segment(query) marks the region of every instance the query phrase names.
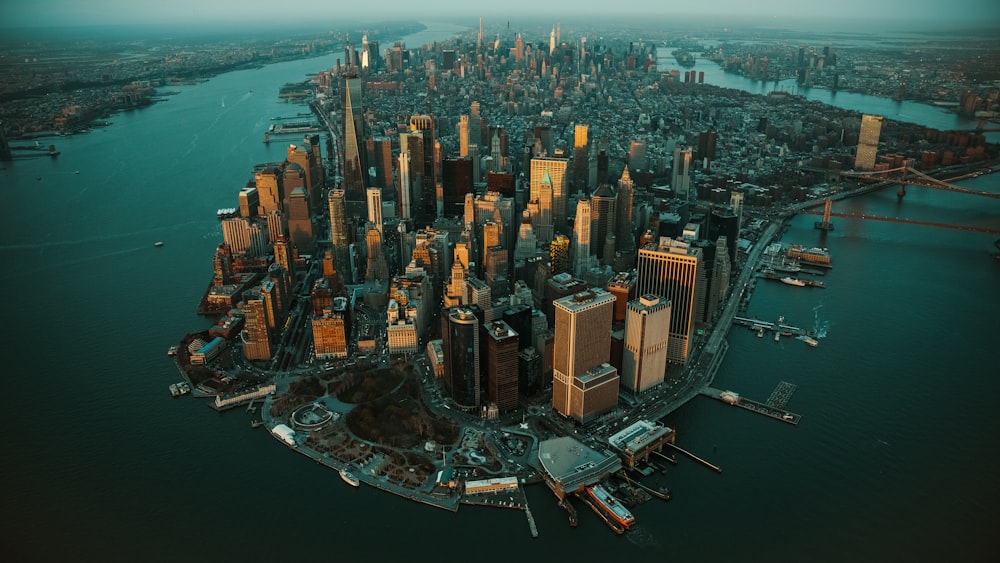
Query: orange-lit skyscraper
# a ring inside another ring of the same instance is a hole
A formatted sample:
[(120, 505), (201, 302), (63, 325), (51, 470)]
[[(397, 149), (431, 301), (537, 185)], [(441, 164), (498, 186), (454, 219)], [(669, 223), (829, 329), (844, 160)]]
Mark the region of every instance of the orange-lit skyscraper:
[(552, 301), (555, 311), (555, 342), (553, 360), (553, 385), (552, 406), (559, 414), (584, 422), (614, 408), (617, 403), (619, 379), (617, 371), (609, 365), (614, 296), (601, 288), (594, 288)]
[(855, 168), (861, 170), (874, 170), (880, 134), (884, 119), (882, 116), (870, 115), (863, 115), (861, 123), (855, 162)]
[(639, 295), (654, 294), (668, 299), (672, 306), (667, 358), (672, 363), (685, 364), (694, 329), (703, 322), (707, 289), (705, 268), (701, 249), (663, 236), (658, 244), (651, 242), (639, 250), (637, 274), (637, 291)]

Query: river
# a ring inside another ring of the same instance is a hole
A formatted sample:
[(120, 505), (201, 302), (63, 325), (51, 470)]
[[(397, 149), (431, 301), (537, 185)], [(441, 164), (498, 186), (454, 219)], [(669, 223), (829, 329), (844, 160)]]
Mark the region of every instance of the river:
[[(241, 409), (219, 415), (200, 400), (170, 398), (166, 386), (179, 378), (165, 351), (185, 333), (208, 326), (194, 311), (211, 273), (212, 250), (222, 240), (214, 210), (232, 206), (254, 163), (283, 160), (286, 144), (261, 142), (270, 118), (304, 110), (277, 100), (278, 87), (334, 65), (334, 55), (223, 74), (144, 110), (115, 115), (112, 126), (57, 140), (60, 157), (14, 160), (0, 170), (7, 213), (0, 227), (0, 258), (8, 265), (4, 279), (6, 452), (0, 470), (6, 507), (5, 551), (12, 560), (96, 559), (205, 560), (320, 558), (507, 561), (549, 554), (570, 560), (643, 557), (792, 561), (991, 560), (997, 546), (992, 524), (1000, 519), (1000, 494), (992, 475), (1000, 455), (992, 445), (1000, 428), (991, 393), (997, 363), (991, 349), (1000, 317), (1000, 263), (991, 257), (992, 237), (964, 232), (842, 219), (828, 235), (812, 229), (813, 216), (794, 218), (784, 241), (829, 247), (836, 263), (821, 290), (761, 281), (748, 313), (822, 329), (818, 348), (788, 338), (777, 343), (736, 328), (715, 385), (763, 401), (780, 380), (799, 385), (787, 408), (804, 416), (797, 428), (700, 397), (667, 419), (684, 447), (723, 467), (720, 475), (684, 459), (668, 474), (673, 502), (652, 501), (635, 509), (639, 530), (618, 538), (582, 506), (575, 530), (544, 485), (529, 488), (528, 496), (541, 536), (532, 540), (521, 512), (467, 507), (453, 515), (374, 490), (346, 486), (335, 473), (288, 451), (262, 429), (253, 430)], [(838, 204), (845, 209), (947, 223), (999, 223), (1000, 201), (913, 187), (901, 204), (891, 189)], [(970, 188), (1000, 191), (997, 174), (961, 182)]]

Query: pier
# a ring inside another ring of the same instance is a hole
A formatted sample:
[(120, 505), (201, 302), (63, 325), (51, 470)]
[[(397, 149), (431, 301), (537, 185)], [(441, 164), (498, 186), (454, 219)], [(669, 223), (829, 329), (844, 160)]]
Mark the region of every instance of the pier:
[(713, 470), (719, 473), (723, 472), (721, 468), (699, 457), (692, 453), (687, 451), (672, 443), (665, 444), (686, 455), (692, 459)]
[(757, 330), (776, 331), (785, 335), (808, 336), (814, 336), (813, 332), (805, 329), (776, 322), (771, 322), (759, 319), (736, 316), (733, 319), (733, 324), (749, 327), (753, 330)]
[(724, 391), (711, 387), (704, 388), (701, 393), (706, 396), (716, 399), (728, 404), (735, 406), (793, 425), (797, 425), (801, 419), (801, 415), (783, 409), (798, 386), (785, 382), (780, 382), (765, 404), (741, 396), (730, 391)]
[(526, 499), (524, 509), (528, 523), (530, 532), (532, 537), (534, 538), (538, 537), (538, 532), (536, 524), (529, 506), (527, 504)]

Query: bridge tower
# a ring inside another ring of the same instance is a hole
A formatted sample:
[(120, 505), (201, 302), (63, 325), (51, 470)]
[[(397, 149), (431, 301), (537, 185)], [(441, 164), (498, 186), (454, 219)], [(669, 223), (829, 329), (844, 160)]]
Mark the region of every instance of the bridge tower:
[(831, 221), (832, 204), (832, 200), (828, 197), (825, 202), (822, 222), (821, 220), (814, 223), (814, 228), (827, 231), (833, 230), (834, 226)]

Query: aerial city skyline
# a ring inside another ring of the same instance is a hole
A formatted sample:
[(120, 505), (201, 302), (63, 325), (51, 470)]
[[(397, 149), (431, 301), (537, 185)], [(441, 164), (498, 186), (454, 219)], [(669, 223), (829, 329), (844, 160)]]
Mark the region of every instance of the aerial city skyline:
[[(626, 550), (697, 551), (665, 531), (674, 519), (710, 518), (711, 511), (689, 504), (707, 488), (753, 488), (736, 459), (749, 458), (751, 434), (771, 435), (769, 451), (816, 475), (817, 432), (862, 430), (871, 405), (851, 415), (827, 409), (866, 392), (851, 372), (878, 373), (890, 390), (908, 373), (908, 336), (891, 362), (867, 345), (884, 334), (864, 329), (899, 319), (898, 333), (928, 323), (920, 311), (884, 311), (870, 301), (886, 288), (866, 288), (882, 262), (902, 263), (924, 240), (948, 246), (951, 260), (978, 252), (969, 283), (988, 285), (1000, 236), (996, 204), (998, 77), (991, 63), (966, 64), (994, 47), (930, 42), (903, 52), (812, 35), (763, 42), (718, 29), (637, 36), (631, 29), (598, 34), (553, 16), (527, 30), (486, 13), (473, 25), (454, 26), (428, 44), (408, 45), (401, 33), (430, 33), (414, 22), (357, 27), (272, 44), (211, 42), (204, 48), (108, 43), (116, 55), (82, 54), (64, 67), (48, 50), (35, 59), (17, 47), (1, 112), (0, 154), (19, 201), (64, 189), (46, 215), (86, 203), (85, 193), (114, 191), (107, 207), (66, 216), (96, 218), (90, 246), (157, 233), (143, 248), (111, 249), (83, 260), (146, 261), (130, 270), (176, 284), (149, 290), (170, 302), (169, 347), (173, 417), (198, 421), (206, 404), (219, 413), (219, 426), (249, 414), (252, 446), (280, 458), (279, 443), (322, 466), (301, 485), (343, 480), (334, 502), (363, 503), (377, 520), (394, 521), (392, 502), (413, 520), (461, 510), (464, 522), (500, 518), (477, 507), (516, 509), (522, 522), (495, 527), (520, 546), (518, 535), (608, 553), (621, 547), (586, 531), (607, 528), (628, 540)], [(163, 113), (161, 137), (145, 175), (93, 168), (79, 159), (90, 142), (133, 168), (139, 161), (116, 135)], [(39, 273), (69, 244), (51, 230), (39, 246), (18, 240), (29, 212), (4, 230), (4, 255), (33, 251)], [(865, 450), (825, 443), (844, 459), (872, 459), (908, 446), (911, 435), (879, 425)], [(905, 229), (924, 230), (926, 238), (868, 257)], [(227, 7), (178, 6), (169, 14), (210, 20)], [(883, 541), (847, 540), (862, 559), (887, 554)], [(762, 460), (777, 496), (798, 479)], [(962, 554), (983, 554), (989, 543), (970, 525)], [(159, 16), (111, 2), (121, 23)], [(934, 5), (920, 2), (908, 14), (933, 18)], [(159, 336), (134, 340), (144, 352), (163, 343)], [(120, 281), (114, 301), (143, 285)], [(273, 509), (293, 496), (264, 492)], [(961, 7), (989, 14), (993, 6), (971, 1)], [(738, 13), (723, 3), (700, 15)], [(731, 425), (705, 423), (708, 408)], [(18, 9), (19, 23), (33, 26), (29, 9)], [(809, 559), (812, 548), (796, 542), (793, 552)], [(279, 84), (261, 79), (287, 67)], [(790, 13), (792, 3), (776, 2), (768, 8)], [(881, 415), (903, 426), (890, 406)], [(363, 550), (344, 537), (346, 554)], [(930, 553), (951, 552), (944, 539)], [(887, 499), (885, 511), (906, 505)]]

